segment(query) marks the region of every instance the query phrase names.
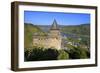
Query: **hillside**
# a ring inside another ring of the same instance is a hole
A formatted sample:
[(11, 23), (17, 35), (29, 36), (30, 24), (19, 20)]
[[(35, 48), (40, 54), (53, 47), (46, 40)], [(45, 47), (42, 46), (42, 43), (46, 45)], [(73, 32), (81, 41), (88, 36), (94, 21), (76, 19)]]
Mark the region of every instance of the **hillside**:
[(35, 25), (27, 23), (25, 23), (24, 26), (24, 43), (25, 47), (24, 45), (25, 48), (30, 48), (32, 45), (32, 39), (33, 33), (38, 33), (36, 32), (41, 33), (43, 33), (41, 29)]
[(88, 24), (83, 24), (79, 25), (69, 26), (66, 26), (62, 27), (61, 31), (64, 33), (69, 34), (67, 33), (74, 34), (85, 36), (87, 35), (88, 37), (90, 34), (90, 25)]

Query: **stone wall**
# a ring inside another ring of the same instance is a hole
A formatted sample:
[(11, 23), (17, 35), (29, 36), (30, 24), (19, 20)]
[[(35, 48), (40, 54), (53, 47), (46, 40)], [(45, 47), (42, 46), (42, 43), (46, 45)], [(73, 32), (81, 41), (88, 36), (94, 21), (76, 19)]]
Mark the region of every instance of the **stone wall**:
[(41, 37), (33, 38), (33, 46), (41, 47), (48, 48), (52, 48), (61, 49), (61, 37), (57, 36), (59, 37), (48, 37), (50, 38), (46, 37)]

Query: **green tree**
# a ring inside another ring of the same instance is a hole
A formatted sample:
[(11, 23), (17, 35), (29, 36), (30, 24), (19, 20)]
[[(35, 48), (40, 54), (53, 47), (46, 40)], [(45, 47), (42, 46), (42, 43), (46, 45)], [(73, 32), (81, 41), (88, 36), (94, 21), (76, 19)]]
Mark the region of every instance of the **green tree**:
[(88, 51), (80, 47), (74, 47), (74, 49), (70, 49), (69, 54), (71, 59), (82, 59), (89, 58), (89, 54), (86, 52)]

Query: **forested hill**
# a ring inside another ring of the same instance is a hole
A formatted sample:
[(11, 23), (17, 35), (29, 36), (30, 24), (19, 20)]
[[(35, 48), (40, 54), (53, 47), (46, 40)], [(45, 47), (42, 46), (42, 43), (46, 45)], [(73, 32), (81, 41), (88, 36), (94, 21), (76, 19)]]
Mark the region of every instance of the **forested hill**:
[(61, 31), (64, 33), (68, 34), (68, 33), (72, 34), (83, 35), (90, 35), (90, 24), (83, 24), (79, 25), (69, 26), (65, 26), (61, 28)]

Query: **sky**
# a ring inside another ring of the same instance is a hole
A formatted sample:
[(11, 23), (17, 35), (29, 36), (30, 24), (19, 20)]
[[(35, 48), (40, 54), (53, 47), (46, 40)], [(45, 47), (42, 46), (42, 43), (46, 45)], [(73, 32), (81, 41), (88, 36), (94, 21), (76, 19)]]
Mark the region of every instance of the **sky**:
[(71, 13), (57, 12), (47, 12), (33, 11), (24, 11), (24, 23), (30, 23), (38, 25), (51, 25), (53, 23), (54, 19), (56, 20), (59, 25), (77, 25), (81, 24), (90, 23), (90, 14), (78, 13)]

